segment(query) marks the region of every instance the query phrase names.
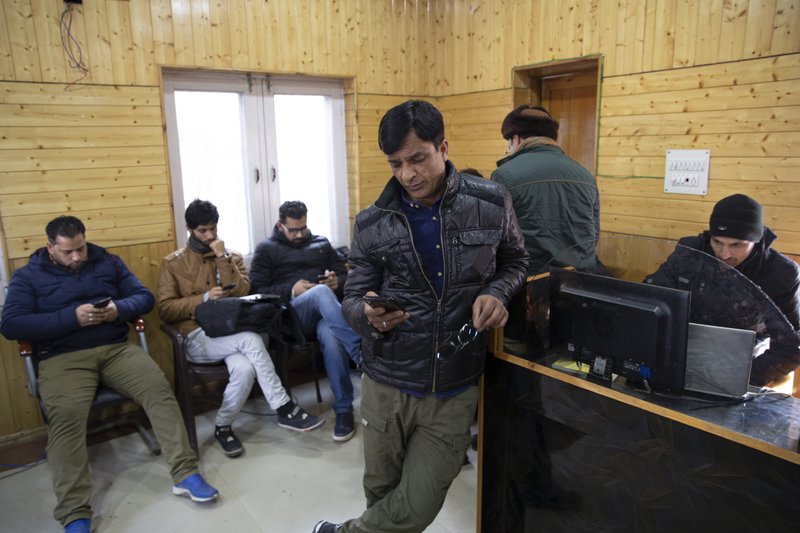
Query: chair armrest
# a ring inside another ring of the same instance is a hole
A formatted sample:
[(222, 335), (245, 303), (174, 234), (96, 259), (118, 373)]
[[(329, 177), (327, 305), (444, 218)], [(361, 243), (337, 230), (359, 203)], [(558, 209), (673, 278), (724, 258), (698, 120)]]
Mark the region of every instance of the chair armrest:
[(140, 316), (135, 316), (131, 321), (135, 330), (139, 333), (143, 332), (145, 329), (145, 324), (143, 318)]
[(161, 322), (160, 327), (161, 331), (169, 337), (172, 343), (173, 349), (173, 363), (176, 376), (179, 375), (185, 376), (188, 372), (188, 365), (185, 350), (185, 339), (178, 328), (172, 324), (164, 322)]
[(33, 349), (32, 345), (29, 341), (25, 340), (21, 340), (17, 342), (20, 356), (24, 357), (28, 357), (33, 355)]

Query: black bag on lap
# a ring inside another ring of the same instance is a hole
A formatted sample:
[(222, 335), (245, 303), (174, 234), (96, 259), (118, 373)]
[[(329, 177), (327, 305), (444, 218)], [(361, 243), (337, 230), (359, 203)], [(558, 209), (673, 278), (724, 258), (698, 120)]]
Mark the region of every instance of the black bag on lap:
[(260, 294), (243, 297), (230, 297), (206, 301), (197, 306), (195, 313), (195, 318), (208, 337), (221, 337), (244, 331), (279, 334), (283, 309), (281, 296), (268, 294)]

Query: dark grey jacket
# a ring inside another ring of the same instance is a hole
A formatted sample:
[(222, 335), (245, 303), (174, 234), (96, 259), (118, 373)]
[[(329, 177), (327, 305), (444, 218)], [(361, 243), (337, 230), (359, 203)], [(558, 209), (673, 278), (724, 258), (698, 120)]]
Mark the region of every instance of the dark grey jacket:
[[(438, 298), (426, 275), (414, 245), (409, 223), (400, 207), (401, 186), (395, 178), (391, 179), (376, 202), (357, 215), (349, 258), (350, 270), (345, 287), (343, 310), (346, 320), (363, 338), (364, 370), (372, 379), (403, 389), (425, 392), (447, 391), (474, 383), (482, 372), (485, 358), (485, 342), (473, 342), (455, 355), (437, 358), (437, 351), (455, 338), (459, 330), (471, 317), (471, 307), (477, 296), (487, 294), (495, 296), (507, 306), (512, 296), (524, 285), (528, 257), (508, 192), (504, 187), (483, 179), (458, 173), (449, 161), (445, 171), (447, 186), (440, 208), (444, 262), (443, 298)], [(363, 310), (363, 295), (371, 290), (383, 296), (393, 296), (412, 317), (385, 335), (369, 325)]]

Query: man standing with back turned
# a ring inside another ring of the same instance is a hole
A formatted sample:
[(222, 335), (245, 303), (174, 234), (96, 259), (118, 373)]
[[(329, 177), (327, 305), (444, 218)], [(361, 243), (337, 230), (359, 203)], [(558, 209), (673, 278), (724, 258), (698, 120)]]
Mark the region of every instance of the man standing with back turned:
[[(459, 173), (449, 160), (442, 116), (430, 103), (410, 100), (389, 110), (379, 124), (379, 143), (394, 175), (374, 204), (357, 215), (349, 260), (350, 266), (343, 304), (344, 317), (363, 338), (364, 371), (361, 410), (364, 428), (365, 471), (363, 481), (368, 509), (359, 517), (338, 525), (323, 521), (314, 526), (314, 533), (359, 532), (420, 532), (432, 523), (442, 506), (451, 483), (462, 467), (478, 395), (477, 381), (483, 370), (487, 341), (479, 332), (504, 325), (508, 317), (506, 305), (525, 280), (527, 255), (508, 192), (499, 184)], [(401, 310), (389, 310), (390, 304), (369, 306), (364, 298), (376, 295), (393, 298)]]
[(559, 124), (544, 107), (523, 105), (510, 112), (502, 123), (501, 134), (508, 142), (507, 157), (499, 161), (491, 179), (506, 186), (509, 190), (530, 257), (528, 268), (528, 276), (546, 272), (549, 266), (572, 266), (582, 271), (604, 273), (605, 269), (599, 265), (596, 255), (596, 245), (599, 234), (599, 195), (594, 176), (577, 162), (566, 155), (557, 142)]

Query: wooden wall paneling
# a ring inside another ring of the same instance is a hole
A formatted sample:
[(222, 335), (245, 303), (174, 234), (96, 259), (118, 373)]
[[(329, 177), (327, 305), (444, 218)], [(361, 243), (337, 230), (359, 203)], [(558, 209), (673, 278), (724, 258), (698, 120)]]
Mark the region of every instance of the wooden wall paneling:
[[(228, 3), (228, 18), (230, 29), (230, 61), (233, 68), (240, 70), (256, 69), (257, 67), (251, 66), (249, 44), (249, 35), (264, 34), (264, 29), (260, 27), (258, 32), (249, 33), (248, 28), (248, 2), (243, 2), (237, 1)], [(255, 57), (255, 48), (253, 51), (253, 57)]]
[[(160, 106), (160, 98), (158, 88), (154, 87), (129, 87), (86, 85), (74, 86), (69, 91), (65, 91), (63, 86), (56, 84), (46, 84), (0, 81), (0, 103), (19, 104), (57, 104), (74, 105), (78, 104), (87, 105)], [(87, 108), (87, 116), (92, 116)]]
[[(60, 11), (65, 8), (53, 2), (49, 3), (31, 2), (31, 9), (36, 39), (36, 45), (42, 76), (42, 81), (49, 82), (58, 82), (66, 79), (65, 60), (65, 53), (62, 47), (60, 27)], [(74, 15), (73, 20), (79, 18), (79, 15)]]
[[(86, 80), (88, 83), (109, 84), (115, 81), (112, 62), (111, 38), (106, 10), (106, 2), (97, 1), (84, 3), (77, 11), (82, 14), (83, 23), (85, 28), (85, 41), (78, 43), (85, 54), (87, 65), (89, 69), (89, 74)], [(69, 80), (75, 79), (74, 73)]]
[(113, 188), (111, 187), (128, 186), (139, 187), (167, 183), (165, 163), (159, 165), (131, 167), (83, 169), (78, 172), (69, 169), (36, 171), (9, 172), (5, 171), (0, 172), (0, 195), (4, 195), (37, 192), (45, 192)]
[[(756, 158), (720, 157), (712, 156), (710, 163), (710, 181), (720, 177), (730, 181), (765, 181), (796, 182), (800, 181), (800, 175), (797, 171), (800, 166), (800, 157)], [(664, 155), (648, 157), (608, 157), (602, 156), (598, 158), (598, 167), (602, 170), (601, 175), (605, 177), (651, 177), (663, 181), (665, 166)]]
[[(152, 27), (153, 49), (153, 60), (156, 65), (172, 65), (176, 63), (175, 58), (175, 49), (173, 33), (172, 12), (172, 8), (170, 0), (150, 0), (150, 18)], [(157, 78), (159, 74), (157, 69), (154, 73)]]
[(705, 0), (678, 0), (676, 8), (676, 26), (675, 49), (673, 60), (672, 68), (680, 68), (694, 65), (696, 62), (696, 51), (698, 28), (701, 23), (704, 27), (707, 20), (700, 21), (699, 16), (700, 3)]
[(15, 127), (4, 128), (3, 138), (6, 149), (15, 149), (97, 147), (132, 146), (156, 146), (162, 141), (163, 133), (160, 127), (154, 126), (119, 126), (111, 130), (106, 126), (93, 126), (77, 128), (63, 127), (29, 127), (19, 126)]
[(654, 44), (653, 69), (668, 69), (673, 67), (675, 51), (676, 37), (676, 32), (677, 0), (657, 0), (656, 9), (656, 21), (655, 30), (653, 36), (655, 40)]
[(613, 59), (614, 63), (613, 72), (626, 72), (626, 63), (629, 56), (632, 56), (634, 49), (634, 40), (632, 36), (635, 32), (635, 18), (628, 17), (628, 1), (624, 0), (617, 0), (613, 11), (610, 14), (609, 21), (614, 23), (613, 32), (615, 34)]
[(703, 31), (697, 31), (694, 64), (701, 65), (709, 64), (714, 62), (718, 56), (721, 36), (722, 18), (721, 14), (724, 0), (704, 0), (699, 2), (699, 5), (697, 18)]
[(703, 133), (752, 132), (796, 131), (800, 122), (800, 105), (787, 106), (688, 112), (658, 114), (658, 118), (654, 119), (653, 115), (621, 116), (604, 117), (601, 127), (601, 135), (611, 137), (619, 136), (670, 135), (690, 135)]
[(582, 43), (581, 56), (596, 54), (601, 52), (600, 38), (601, 34), (599, 30), (600, 26), (600, 22), (599, 0), (590, 0), (582, 2), (583, 8), (581, 12), (582, 36)]
[(231, 45), (232, 37), (231, 32), (232, 28), (229, 22), (228, 2), (223, 2), (216, 0), (209, 0), (208, 9), (209, 32), (212, 45), (212, 60), (211, 65), (218, 68), (229, 68), (232, 66)]
[(744, 40), (744, 50), (752, 57), (762, 57), (770, 54), (772, 49), (771, 46), (775, 15), (777, 4), (777, 0), (751, 0), (748, 5), (747, 22)]
[(721, 62), (734, 60), (743, 56), (744, 50), (744, 45), (747, 22), (747, 16), (749, 0), (729, 0), (723, 2), (721, 15), (722, 21), (720, 32), (720, 41), (716, 61)]
[(17, 342), (8, 340), (0, 336), (0, 399), (5, 407), (0, 410), (0, 435), (5, 436), (36, 428), (43, 425), (37, 402), (27, 391), (26, 386), (27, 380), (23, 360), (19, 355)]
[(175, 63), (178, 65), (194, 65), (203, 64), (195, 62), (194, 43), (194, 33), (202, 30), (199, 27), (195, 29), (193, 24), (191, 3), (190, 0), (172, 0), (171, 6), (172, 12), (172, 30), (174, 41), (174, 51)]
[(155, 44), (153, 32), (153, 23), (151, 7), (151, 2), (128, 2), (129, 10), (133, 67), (137, 85), (155, 85), (159, 82), (155, 59)]
[(209, 5), (211, 0), (190, 0), (192, 35), (192, 41), (194, 57), (192, 64), (200, 66), (213, 66), (213, 44), (210, 21)]
[(642, 71), (649, 71), (653, 70), (654, 60), (654, 52), (656, 45), (654, 37), (656, 25), (657, 11), (657, 2), (654, 0), (648, 0), (646, 4), (644, 15), (645, 19), (644, 40), (643, 44)]
[(5, 14), (5, 4), (0, 1), (0, 79), (14, 79), (14, 66), (11, 49), (11, 44), (9, 36), (11, 32)]
[(136, 85), (136, 67), (134, 61), (134, 49), (131, 27), (130, 2), (106, 2), (110, 46), (112, 59), (112, 70), (115, 83), (127, 85)]
[(772, 34), (771, 53), (775, 54), (790, 53), (797, 51), (797, 41), (800, 34), (800, 6), (798, 6), (796, 0), (778, 0)]
[(34, 23), (30, 3), (24, 0), (13, 0), (4, 2), (7, 7), (5, 12), (10, 44), (11, 55), (13, 60), (14, 72), (14, 79), (21, 81), (42, 81), (42, 76), (35, 37)]

